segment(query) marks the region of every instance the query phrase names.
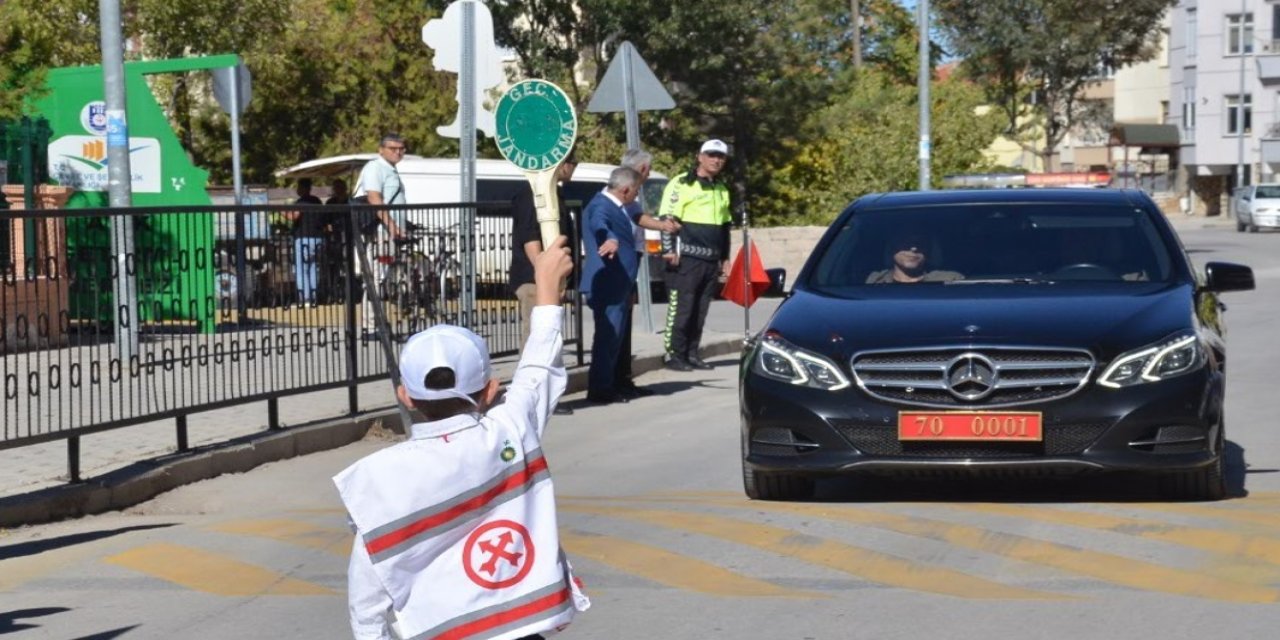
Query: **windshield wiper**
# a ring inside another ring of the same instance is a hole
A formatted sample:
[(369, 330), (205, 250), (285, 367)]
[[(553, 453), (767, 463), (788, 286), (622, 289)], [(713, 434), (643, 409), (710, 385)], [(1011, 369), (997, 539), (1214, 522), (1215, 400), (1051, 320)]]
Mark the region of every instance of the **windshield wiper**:
[(945, 284), (950, 285), (998, 284), (1055, 284), (1057, 281), (1035, 278), (1021, 277), (1015, 278), (1000, 278), (978, 279), (966, 279), (946, 281)]

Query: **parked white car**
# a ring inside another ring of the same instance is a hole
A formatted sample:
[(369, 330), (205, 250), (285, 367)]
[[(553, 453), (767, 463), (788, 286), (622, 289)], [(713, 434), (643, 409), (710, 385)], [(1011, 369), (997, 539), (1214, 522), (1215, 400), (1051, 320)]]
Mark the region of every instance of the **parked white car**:
[(1233, 194), (1232, 203), (1237, 231), (1255, 232), (1261, 228), (1280, 229), (1280, 184), (1272, 183), (1268, 184), (1249, 185), (1239, 188)]

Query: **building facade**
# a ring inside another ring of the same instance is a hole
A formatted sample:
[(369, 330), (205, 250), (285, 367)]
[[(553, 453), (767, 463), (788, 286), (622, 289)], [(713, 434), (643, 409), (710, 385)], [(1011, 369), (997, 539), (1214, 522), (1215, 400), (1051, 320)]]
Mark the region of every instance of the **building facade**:
[(1170, 64), (1169, 121), (1178, 127), (1181, 140), (1178, 185), (1193, 213), (1211, 215), (1226, 213), (1230, 190), (1238, 185), (1278, 180), (1276, 174), (1280, 169), (1280, 133), (1275, 126), (1280, 98), (1280, 2), (1273, 0), (1179, 0), (1171, 15), (1169, 57)]

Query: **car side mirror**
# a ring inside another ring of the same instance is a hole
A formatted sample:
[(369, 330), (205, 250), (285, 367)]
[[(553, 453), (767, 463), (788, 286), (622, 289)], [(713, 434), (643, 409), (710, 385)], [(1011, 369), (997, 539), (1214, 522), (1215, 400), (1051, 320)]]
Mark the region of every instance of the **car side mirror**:
[(1211, 291), (1220, 292), (1254, 290), (1255, 284), (1252, 269), (1247, 266), (1224, 262), (1209, 262), (1205, 264), (1206, 288)]
[(784, 295), (786, 284), (786, 270), (782, 268), (765, 269), (770, 284), (769, 288), (765, 291), (764, 296), (769, 297), (780, 297)]

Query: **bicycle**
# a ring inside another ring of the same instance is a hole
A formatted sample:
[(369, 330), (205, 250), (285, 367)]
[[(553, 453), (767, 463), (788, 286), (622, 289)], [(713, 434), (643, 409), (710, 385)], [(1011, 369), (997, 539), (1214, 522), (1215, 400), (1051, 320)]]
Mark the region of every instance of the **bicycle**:
[[(450, 310), (451, 302), (456, 306), (461, 283), (461, 265), (445, 245), (448, 229), (430, 230), (409, 226), (409, 237), (394, 239), (395, 253), (376, 257), (388, 268), (380, 286), (381, 298), (396, 305), (402, 321), (408, 322), (406, 336), (439, 323), (457, 323), (457, 310)], [(421, 249), (422, 241), (432, 236), (439, 238), (432, 255), (428, 255)]]

